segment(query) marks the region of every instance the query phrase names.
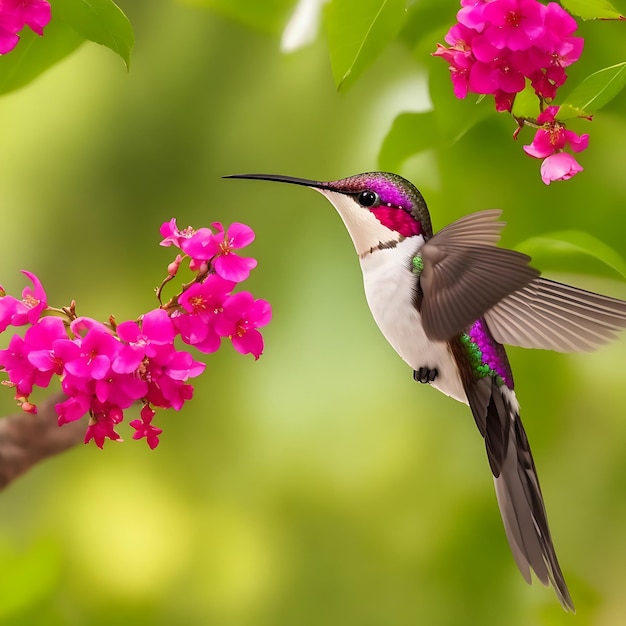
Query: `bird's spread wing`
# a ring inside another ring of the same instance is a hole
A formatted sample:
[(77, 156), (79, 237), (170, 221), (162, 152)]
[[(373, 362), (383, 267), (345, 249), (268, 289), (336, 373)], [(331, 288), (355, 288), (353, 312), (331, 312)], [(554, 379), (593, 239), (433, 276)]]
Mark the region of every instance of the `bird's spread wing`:
[(565, 608), (574, 611), (574, 606), (558, 562), (551, 537), (539, 482), (529, 445), (519, 414), (519, 408), (513, 392), (504, 385), (498, 385), (495, 378), (487, 376), (466, 386), (469, 403), (480, 430), (484, 437), (488, 456), (494, 479), (498, 503), (508, 541), (516, 562), (526, 581), (531, 583), (531, 568), (544, 585), (552, 584), (561, 603)]
[(419, 272), (419, 287), (421, 294), (419, 305), (424, 331), (431, 340), (444, 341), (464, 331), (474, 322), (506, 296), (525, 287), (540, 273), (528, 265), (530, 257), (519, 252), (496, 247), (500, 231), (504, 224), (496, 220), (502, 213), (498, 210), (489, 210), (465, 216), (441, 230), (426, 242), (418, 252), (423, 264)]
[(615, 334), (626, 327), (626, 302), (542, 278), (536, 278), (523, 288), (506, 296), (485, 314), (485, 318), (494, 338), (501, 343), (530, 348), (540, 348), (563, 352), (589, 351), (615, 338)]

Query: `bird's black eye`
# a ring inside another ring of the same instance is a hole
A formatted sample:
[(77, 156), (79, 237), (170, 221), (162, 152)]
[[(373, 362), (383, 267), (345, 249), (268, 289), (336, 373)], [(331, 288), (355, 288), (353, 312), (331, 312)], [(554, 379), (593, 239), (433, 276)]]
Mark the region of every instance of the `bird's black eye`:
[(370, 207), (375, 205), (380, 199), (377, 193), (369, 190), (359, 192), (357, 199), (360, 205), (364, 207)]

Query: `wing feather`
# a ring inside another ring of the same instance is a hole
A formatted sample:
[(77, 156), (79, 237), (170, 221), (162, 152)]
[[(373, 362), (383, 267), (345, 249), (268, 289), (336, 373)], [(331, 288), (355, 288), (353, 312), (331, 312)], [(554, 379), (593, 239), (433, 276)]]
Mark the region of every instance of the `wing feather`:
[(419, 285), (423, 296), (420, 300), (420, 311), (425, 332), (431, 340), (444, 341), (463, 331), (506, 296), (523, 288), (539, 275), (538, 271), (528, 265), (531, 257), (515, 251), (496, 247), (504, 223), (496, 221), (501, 214), (499, 209), (470, 214), (444, 228), (426, 242), (419, 251), (423, 261), (423, 269), (419, 278)]
[(485, 314), (485, 319), (497, 342), (529, 348), (539, 348), (565, 352), (590, 351), (615, 338), (617, 332), (626, 328), (626, 302), (613, 298), (542, 278), (536, 278), (523, 288), (506, 296)]

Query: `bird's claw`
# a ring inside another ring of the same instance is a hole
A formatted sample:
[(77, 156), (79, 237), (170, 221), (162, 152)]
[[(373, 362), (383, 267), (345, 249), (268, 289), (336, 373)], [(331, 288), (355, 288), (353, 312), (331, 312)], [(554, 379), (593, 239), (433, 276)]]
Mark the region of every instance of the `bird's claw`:
[(428, 383), (432, 383), (438, 375), (438, 370), (435, 368), (421, 367), (417, 370), (414, 370), (413, 375), (415, 381), (425, 384)]

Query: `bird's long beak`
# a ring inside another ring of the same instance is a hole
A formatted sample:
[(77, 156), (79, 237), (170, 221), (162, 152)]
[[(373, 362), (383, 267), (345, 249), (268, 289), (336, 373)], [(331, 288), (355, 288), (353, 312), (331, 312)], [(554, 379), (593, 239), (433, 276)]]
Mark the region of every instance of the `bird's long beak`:
[(330, 189), (329, 185), (325, 182), (280, 175), (268, 174), (238, 174), (225, 176), (222, 178), (250, 179), (270, 181), (286, 183), (310, 187), (318, 189)]

